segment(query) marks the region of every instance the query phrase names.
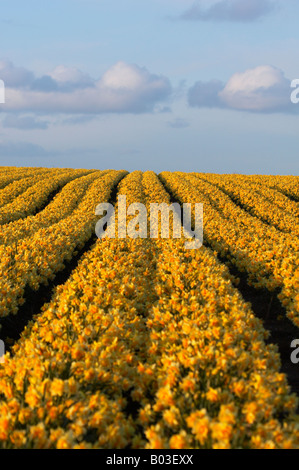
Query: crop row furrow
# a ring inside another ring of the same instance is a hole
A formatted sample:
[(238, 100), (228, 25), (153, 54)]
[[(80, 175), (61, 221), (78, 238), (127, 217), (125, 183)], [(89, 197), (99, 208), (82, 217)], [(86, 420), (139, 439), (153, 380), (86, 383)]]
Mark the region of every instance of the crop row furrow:
[(11, 244), (16, 243), (17, 240), (27, 238), (37, 233), (40, 229), (48, 227), (58, 222), (72, 213), (79, 205), (89, 187), (96, 179), (100, 179), (108, 171), (95, 171), (89, 174), (81, 176), (67, 183), (45, 207), (35, 215), (30, 215), (22, 219), (0, 226), (0, 244)]
[[(299, 325), (299, 305), (298, 286), (299, 280), (298, 257), (298, 249), (296, 241), (288, 234), (284, 234), (264, 224), (258, 219), (249, 215), (233, 203), (228, 196), (221, 192), (211, 185), (191, 176), (184, 177), (180, 174), (172, 174), (168, 172), (164, 172), (160, 175), (162, 180), (180, 202), (204, 203), (204, 238), (220, 256), (228, 258), (242, 272), (248, 272), (249, 280), (255, 287), (266, 288), (272, 291), (280, 287), (281, 291), (279, 297), (282, 303), (286, 308), (288, 316), (295, 324)], [(207, 188), (211, 187), (209, 194)]]
[(102, 177), (99, 181), (95, 180), (91, 185), (77, 208), (73, 213), (49, 227), (43, 228), (27, 239), (19, 240), (12, 246), (0, 245), (0, 252), (1, 256), (0, 269), (6, 275), (1, 278), (0, 287), (0, 316), (5, 316), (18, 311), (18, 307), (24, 303), (24, 294), (26, 285), (36, 291), (40, 284), (46, 284), (55, 277), (55, 274), (64, 268), (64, 261), (71, 260), (75, 251), (82, 248), (94, 233), (94, 229), (96, 220), (95, 209), (100, 202), (107, 202), (110, 197), (111, 190), (127, 172), (113, 170)]
[(39, 174), (42, 174), (47, 171), (52, 171), (45, 168), (37, 168), (15, 167), (5, 167), (0, 170), (0, 192), (4, 189), (9, 185), (15, 181), (18, 181), (28, 177), (35, 176)]
[(90, 170), (66, 170), (64, 171), (59, 169), (54, 172), (49, 174), (48, 177), (39, 181), (29, 188), (22, 194), (17, 197), (10, 203), (0, 208), (0, 225), (6, 224), (13, 221), (27, 217), (29, 215), (34, 214), (41, 210), (48, 202), (50, 198), (54, 196), (65, 184), (78, 177), (90, 172)]
[(246, 187), (242, 181), (238, 181), (238, 178), (219, 175), (207, 176), (202, 176), (198, 173), (198, 177), (216, 186), (226, 194), (238, 205), (243, 209), (249, 212), (253, 216), (257, 217), (269, 225), (272, 225), (279, 230), (299, 237), (299, 207), (296, 215), (290, 214), (287, 210), (280, 207), (261, 194), (257, 192), (251, 187)]

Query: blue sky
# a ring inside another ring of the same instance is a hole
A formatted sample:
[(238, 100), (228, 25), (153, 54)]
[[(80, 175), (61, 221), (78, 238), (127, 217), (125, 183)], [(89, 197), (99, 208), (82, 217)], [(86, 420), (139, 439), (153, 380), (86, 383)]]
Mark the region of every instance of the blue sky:
[(0, 103), (0, 165), (89, 168), (148, 169), (158, 172), (165, 170), (198, 171), (221, 173), (274, 174), (299, 174), (299, 104), (291, 103), (291, 81), (299, 77), (299, 31), (298, 26), (299, 2), (295, 0), (125, 0), (53, 0), (49, 2), (38, 0), (11, 0), (0, 5), (0, 79), (5, 83), (5, 103)]

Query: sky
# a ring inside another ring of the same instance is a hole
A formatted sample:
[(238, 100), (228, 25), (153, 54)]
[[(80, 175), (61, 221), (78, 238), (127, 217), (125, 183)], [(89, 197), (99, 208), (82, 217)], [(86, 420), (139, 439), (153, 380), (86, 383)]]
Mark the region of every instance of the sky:
[(1, 1), (0, 18), (0, 166), (24, 166), (139, 170), (225, 173), (299, 175), (299, 27), (299, 0), (51, 0)]

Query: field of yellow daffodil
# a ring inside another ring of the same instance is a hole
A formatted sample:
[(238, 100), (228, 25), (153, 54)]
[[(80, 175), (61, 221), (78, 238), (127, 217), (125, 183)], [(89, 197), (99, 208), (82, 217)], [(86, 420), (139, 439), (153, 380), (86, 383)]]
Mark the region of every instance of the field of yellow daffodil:
[[(50, 298), (34, 315), (6, 353), (0, 367), (0, 448), (116, 449), (281, 448), (299, 449), (299, 418), (296, 412), (298, 402), (280, 368), (281, 362), (277, 347), (266, 342), (268, 333), (240, 292), (235, 278), (229, 271), (230, 264), (248, 275), (248, 282), (258, 289), (279, 290), (279, 298), (294, 326), (299, 324), (299, 294), (298, 247), (299, 207), (298, 178), (171, 172), (141, 172), (1, 167), (0, 175), (0, 327), (5, 321), (16, 326), (26, 304), (29, 290), (38, 296), (41, 286), (49, 286)], [(95, 225), (99, 218), (94, 211), (100, 202), (113, 202), (118, 220), (117, 195), (126, 195), (126, 204), (143, 203), (149, 211), (150, 203), (204, 203), (204, 243), (200, 249), (185, 250), (183, 238), (96, 238)], [(72, 262), (80, 249), (82, 254), (64, 283), (55, 284), (56, 275)]]

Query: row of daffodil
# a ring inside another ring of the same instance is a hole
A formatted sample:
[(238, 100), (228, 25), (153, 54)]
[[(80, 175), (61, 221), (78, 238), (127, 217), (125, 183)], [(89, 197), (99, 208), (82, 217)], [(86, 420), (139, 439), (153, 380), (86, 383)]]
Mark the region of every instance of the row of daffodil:
[(0, 190), (4, 188), (15, 181), (31, 176), (33, 176), (38, 173), (41, 172), (41, 173), (49, 169), (42, 168), (16, 167), (0, 167)]
[(163, 172), (160, 177), (180, 202), (200, 202), (204, 204), (204, 241), (208, 242), (212, 248), (218, 252), (221, 257), (226, 257), (242, 271), (248, 273), (250, 283), (259, 288), (266, 288), (271, 291), (277, 288), (281, 289), (279, 296), (282, 303), (286, 308), (288, 316), (295, 324), (299, 326), (299, 307), (298, 284), (299, 280), (298, 257), (298, 246), (297, 239), (290, 234), (281, 232), (249, 214), (233, 203), (230, 197), (213, 185), (191, 175), (180, 173)]
[[(242, 185), (243, 184), (250, 186), (253, 190), (257, 192), (277, 206), (283, 209), (287, 212), (299, 218), (299, 207), (298, 202), (291, 198), (286, 195), (282, 192), (277, 189), (269, 187), (266, 183), (267, 182), (266, 178), (264, 181), (262, 174), (256, 177), (253, 175), (235, 175)], [(299, 180), (297, 176), (297, 185), (299, 185)]]
[[(27, 328), (0, 368), (1, 399), (0, 404), (0, 441), (3, 448), (172, 448), (299, 448), (299, 432), (293, 412), (297, 401), (290, 393), (284, 375), (279, 373), (279, 358), (275, 348), (264, 344), (266, 332), (230, 281), (230, 276), (225, 266), (220, 264), (210, 249), (184, 250), (183, 240), (125, 239), (100, 239), (83, 258), (66, 283), (56, 288), (53, 299)], [(169, 197), (153, 173), (132, 172), (119, 184), (119, 194), (126, 194), (128, 205), (133, 202), (169, 202)]]
[[(220, 190), (205, 182), (196, 180), (192, 175), (181, 173), (185, 185), (184, 189), (180, 188), (181, 202), (204, 202), (204, 226), (207, 238), (214, 248), (224, 255), (229, 256), (239, 269), (247, 271), (252, 283), (257, 287), (265, 287), (273, 291), (277, 286), (282, 289), (279, 297), (282, 303), (287, 309), (288, 317), (299, 327), (299, 269), (297, 241), (289, 234), (281, 233), (248, 214), (234, 204), (229, 197)], [(188, 199), (188, 189), (185, 184), (189, 182), (196, 185), (196, 190), (200, 190), (199, 197)], [(239, 249), (235, 248), (236, 244), (229, 231), (235, 224), (234, 236), (239, 238)], [(226, 219), (221, 219), (221, 226), (219, 216), (214, 210), (214, 205)], [(226, 227), (228, 235), (224, 246), (222, 236)], [(244, 254), (244, 248), (250, 246), (253, 247), (251, 252), (247, 250), (250, 256), (247, 260), (248, 253)], [(242, 237), (240, 239), (240, 228), (235, 225), (241, 223)], [(216, 233), (218, 237), (210, 239), (211, 233)], [(160, 192), (155, 186), (155, 194)], [(168, 205), (170, 201), (169, 195), (167, 195)], [(168, 172), (169, 177), (175, 175)], [(260, 258), (256, 256), (258, 249)], [(219, 239), (219, 230), (222, 235)], [(243, 232), (246, 225), (246, 233)], [(163, 201), (160, 196), (159, 202)]]
[(299, 193), (298, 176), (290, 176), (268, 175), (249, 175), (248, 178), (255, 181), (260, 181), (262, 184), (274, 189), (275, 189), (289, 197), (293, 198), (293, 200), (299, 202)]
[[(146, 315), (156, 296), (149, 288), (155, 268), (155, 259), (146, 240), (116, 239), (98, 240), (90, 251), (86, 253), (65, 284), (56, 288), (53, 299), (27, 328), (18, 343), (14, 346), (11, 358), (8, 353), (0, 370), (0, 378), (2, 397), (0, 404), (0, 442), (2, 447), (67, 448), (95, 447), (122, 448), (131, 445), (138, 448), (145, 442), (130, 409), (138, 402), (139, 387), (146, 387), (137, 365), (145, 362), (148, 332), (146, 326)], [(133, 172), (119, 184), (119, 194), (127, 194), (127, 204), (142, 199), (140, 172)], [(132, 190), (131, 198), (128, 189)]]
[[(288, 425), (277, 420), (280, 411), (294, 408), (294, 397), (288, 396), (288, 388), (285, 376), (280, 374), (273, 349), (265, 346), (263, 341), (265, 333), (259, 320), (255, 319), (251, 310), (231, 284), (228, 270), (215, 259), (215, 254), (203, 247), (199, 250), (185, 250), (182, 240), (158, 240), (162, 247), (161, 257), (157, 262), (156, 280), (162, 279), (164, 286), (160, 284), (157, 292), (159, 296), (158, 306), (152, 309), (153, 317), (148, 322), (153, 341), (150, 353), (164, 352), (161, 358), (162, 372), (160, 378), (160, 388), (156, 393), (156, 402), (153, 406), (145, 405), (141, 416), (149, 426), (145, 432), (149, 440), (147, 447), (191, 447), (199, 445), (209, 447), (252, 447), (256, 448), (299, 447), (299, 434), (292, 417)], [(152, 189), (152, 200), (158, 194), (162, 195), (164, 191), (164, 202), (169, 203), (169, 197), (152, 173), (144, 173), (143, 185)], [(203, 407), (194, 411), (194, 398)], [(156, 356), (153, 365), (157, 374), (158, 362)], [(278, 395), (285, 395), (279, 405)], [(159, 197), (158, 202), (163, 202), (163, 197)], [(184, 377), (179, 373), (184, 369)], [(211, 335), (215, 342), (211, 344)]]
[(11, 313), (17, 313), (19, 305), (24, 304), (24, 295), (26, 286), (36, 290), (42, 284), (46, 284), (55, 277), (56, 273), (65, 267), (64, 262), (70, 261), (77, 250), (82, 248), (93, 234), (96, 219), (95, 210), (98, 203), (108, 201), (112, 189), (127, 172), (112, 170), (99, 179), (92, 182), (82, 200), (71, 214), (47, 227), (42, 227), (29, 238), (21, 239), (10, 245), (0, 245), (0, 269), (4, 274), (0, 281), (0, 316), (5, 316)]
[[(284, 232), (290, 233), (294, 236), (299, 236), (299, 204), (286, 198), (285, 208), (278, 206), (273, 199), (271, 201), (271, 192), (275, 191), (269, 188), (265, 190), (266, 195), (262, 195), (260, 191), (256, 191), (251, 184), (248, 184), (244, 178), (236, 175), (208, 175), (196, 174), (194, 175), (220, 188), (224, 193), (229, 195), (233, 201), (254, 216), (259, 218), (266, 223)], [(293, 214), (288, 211), (288, 208), (293, 209)]]
[[(148, 321), (153, 340), (150, 350), (150, 357), (158, 352), (165, 352), (161, 361), (163, 365), (160, 388), (156, 393), (157, 400), (153, 406), (146, 404), (140, 413), (142, 421), (150, 426), (144, 431), (149, 440), (147, 447), (185, 447), (198, 445), (210, 447), (298, 447), (298, 428), (295, 435), (295, 423), (281, 425), (276, 418), (279, 414), (280, 407), (285, 411), (294, 406), (294, 397), (287, 397), (288, 387), (284, 376), (279, 373), (273, 350), (266, 348), (263, 342), (264, 332), (259, 322), (231, 284), (228, 271), (220, 266), (210, 251), (205, 249), (186, 251), (181, 240), (160, 241), (162, 248), (162, 259), (157, 260), (157, 273), (155, 279), (161, 279), (164, 284), (165, 305), (163, 310), (162, 288), (161, 283), (156, 291), (159, 297), (158, 307), (152, 309), (154, 321)], [(151, 194), (150, 201), (169, 203), (169, 197), (152, 173), (148, 172), (143, 175), (143, 188), (146, 194)], [(209, 367), (206, 394), (202, 392), (201, 372), (189, 366), (195, 364)], [(182, 411), (193, 402), (197, 391), (197, 399), (201, 396), (204, 407), (200, 410), (188, 410), (186, 421), (182, 418)], [(205, 327), (209, 320), (212, 331), (208, 331), (201, 344), (196, 343), (200, 337), (197, 330)], [(216, 339), (220, 353), (219, 357), (209, 342), (211, 335)], [(196, 317), (199, 307), (198, 299), (202, 305), (206, 302), (206, 308)], [(179, 373), (182, 369), (190, 367), (189, 374), (185, 371), (183, 383)], [(230, 361), (232, 366), (230, 378), (223, 376), (223, 372), (228, 371)], [(154, 372), (158, 374), (158, 363), (156, 355), (153, 362)], [(203, 359), (204, 351), (200, 348), (205, 346), (208, 357), (205, 364)], [(285, 393), (285, 398), (278, 404), (277, 395)], [(252, 338), (246, 333), (247, 327), (254, 330)], [(236, 330), (236, 344), (231, 335), (231, 329)], [(246, 362), (249, 366), (247, 375), (242, 368)], [(266, 363), (270, 367), (269, 374), (264, 374)], [(228, 314), (230, 310), (236, 317), (236, 323)], [(239, 398), (242, 396), (245, 400), (240, 407)], [(244, 394), (239, 392), (238, 388), (241, 384)], [(243, 364), (238, 372), (234, 367), (238, 368), (238, 364)], [(263, 384), (262, 388), (256, 394), (256, 389)], [(241, 381), (236, 380), (236, 376), (242, 377)], [(218, 373), (213, 369), (213, 361)], [(153, 332), (156, 323), (158, 330)], [(160, 345), (157, 339), (160, 332)], [(173, 374), (169, 377), (171, 366)], [(179, 341), (171, 348), (175, 340)], [(231, 348), (236, 346), (234, 353)], [(170, 358), (171, 351), (175, 354)], [(173, 435), (174, 430), (180, 431)], [(173, 390), (177, 384), (177, 391)]]
[[(299, 218), (284, 213), (282, 209), (267, 207), (269, 217), (265, 225), (261, 224), (254, 218), (249, 217), (246, 221), (248, 228), (254, 227), (258, 234), (261, 242), (263, 233), (266, 238), (259, 250), (260, 258), (272, 267), (275, 279), (282, 280), (282, 292), (278, 295), (284, 306), (287, 307), (288, 314), (297, 326), (299, 325), (299, 254), (297, 244), (296, 235), (299, 235)], [(248, 203), (250, 195), (246, 192), (248, 199), (244, 198), (243, 184), (244, 176), (239, 177), (239, 189), (237, 185), (238, 176), (235, 183), (229, 175), (223, 175), (222, 182), (217, 178), (220, 187), (231, 196), (236, 196), (243, 203)], [(266, 220), (266, 211), (262, 209), (265, 202), (260, 198), (261, 202), (259, 207), (257, 197), (255, 201), (256, 206), (254, 211), (256, 216), (262, 214), (262, 219)], [(278, 231), (268, 231), (268, 225), (272, 220), (274, 225), (279, 225), (281, 230), (284, 228), (285, 236)], [(272, 253), (273, 247), (281, 247), (280, 253), (275, 250), (275, 258), (273, 259)], [(288, 201), (297, 207), (298, 203), (294, 201)], [(265, 253), (264, 250), (267, 245), (270, 253)], [(239, 217), (235, 215), (235, 220), (239, 221)], [(291, 177), (291, 181), (296, 180), (296, 177)], [(220, 193), (217, 190), (217, 199)], [(223, 208), (223, 200), (222, 202), (221, 209)], [(241, 222), (244, 224), (244, 217)], [(270, 259), (267, 255), (270, 254)]]
[(59, 169), (55, 169), (49, 172), (47, 178), (38, 179), (38, 181), (17, 197), (11, 202), (0, 208), (0, 225), (24, 218), (36, 211), (46, 203), (51, 193), (62, 188), (67, 183), (91, 171), (92, 170), (77, 170), (69, 169), (65, 170)]
[(33, 175), (29, 175), (24, 173), (22, 178), (14, 180), (8, 184), (2, 189), (0, 189), (0, 207), (11, 202), (18, 196), (28, 189), (32, 185), (46, 177), (50, 173), (49, 169), (36, 169)]
[(97, 170), (83, 176), (80, 176), (65, 185), (43, 210), (34, 215), (27, 216), (26, 218), (0, 226), (0, 244), (12, 244), (21, 238), (24, 239), (30, 237), (40, 229), (48, 227), (71, 214), (81, 201), (91, 183), (102, 176), (110, 170), (101, 171)]
[(18, 195), (17, 188), (17, 183), (26, 189), (25, 185), (25, 181), (40, 176), (41, 178), (49, 173), (53, 172), (57, 172), (57, 169), (51, 168), (34, 168), (36, 167), (28, 168), (18, 168), (12, 169), (9, 167), (4, 167), (4, 169), (0, 169), (0, 197), (1, 205), (3, 205), (7, 202), (5, 200), (10, 189), (14, 196), (12, 199), (22, 193), (21, 189)]

